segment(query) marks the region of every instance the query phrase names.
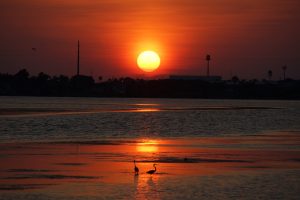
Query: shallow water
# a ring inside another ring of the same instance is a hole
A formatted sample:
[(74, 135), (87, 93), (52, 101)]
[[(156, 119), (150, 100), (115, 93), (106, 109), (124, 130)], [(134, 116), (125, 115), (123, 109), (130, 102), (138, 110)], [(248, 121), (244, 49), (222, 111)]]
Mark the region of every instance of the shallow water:
[[(291, 133), (284, 132), (262, 135), (243, 137), (177, 139), (143, 140), (123, 140), (108, 142), (78, 142), (16, 143), (0, 144), (0, 199), (22, 199), (26, 200), (37, 199), (154, 199), (297, 199), (299, 195), (300, 175), (300, 138), (298, 133)], [(152, 175), (146, 173), (149, 169), (153, 169), (153, 163), (157, 164), (157, 172)], [(141, 172), (136, 176), (133, 171), (133, 159)]]
[(188, 99), (126, 99), (114, 98), (110, 99), (106, 98), (78, 98), (4, 97), (0, 97), (0, 141), (29, 141), (90, 140), (128, 138), (159, 138), (182, 137), (217, 136), (240, 135), (251, 135), (263, 132), (283, 130), (296, 131), (300, 130), (300, 101), (281, 101), (231, 100), (210, 100)]
[[(67, 98), (9, 97), (0, 97), (0, 200), (16, 199), (31, 200), (66, 199), (90, 200), (99, 199), (297, 199), (300, 195), (300, 101), (210, 100), (188, 99), (143, 99)], [(136, 161), (141, 173), (136, 177), (133, 172), (133, 159)], [(145, 174), (149, 169), (153, 169), (153, 163), (157, 164), (157, 172), (153, 175)]]
[(67, 200), (71, 199), (80, 200), (111, 199), (295, 199), (299, 199), (299, 171), (288, 170), (281, 172), (274, 172), (266, 171), (261, 173), (247, 174), (231, 174), (199, 177), (195, 176), (188, 176), (176, 178), (172, 177), (150, 177), (148, 176), (132, 177), (131, 182), (115, 184), (104, 184), (100, 182), (96, 183), (72, 183), (67, 186), (50, 186), (52, 189), (43, 189), (26, 192), (14, 191), (12, 194), (7, 192), (0, 194), (0, 198), (8, 200), (23, 199), (29, 200), (38, 199), (44, 200), (53, 199), (60, 199)]

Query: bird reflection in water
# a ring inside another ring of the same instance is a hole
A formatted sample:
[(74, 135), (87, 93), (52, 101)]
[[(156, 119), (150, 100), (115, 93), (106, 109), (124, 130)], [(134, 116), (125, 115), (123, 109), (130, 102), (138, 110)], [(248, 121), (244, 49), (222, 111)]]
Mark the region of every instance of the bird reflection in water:
[[(134, 176), (135, 195), (135, 199), (160, 199), (160, 195), (158, 191), (158, 182), (159, 176), (149, 176), (149, 174), (153, 174), (157, 172), (156, 168), (157, 164), (153, 164), (154, 169), (152, 169), (148, 171), (147, 167), (145, 167), (145, 163), (141, 162), (139, 166), (137, 167), (140, 167), (140, 171), (139, 176)], [(159, 153), (159, 146), (160, 142), (156, 140), (145, 140), (141, 142), (136, 144), (136, 153), (144, 159), (146, 160), (153, 159), (153, 157), (158, 151)]]
[(150, 176), (146, 174), (142, 174), (138, 176), (134, 176), (135, 195), (135, 199), (160, 199), (160, 196), (158, 186), (158, 180), (159, 176)]

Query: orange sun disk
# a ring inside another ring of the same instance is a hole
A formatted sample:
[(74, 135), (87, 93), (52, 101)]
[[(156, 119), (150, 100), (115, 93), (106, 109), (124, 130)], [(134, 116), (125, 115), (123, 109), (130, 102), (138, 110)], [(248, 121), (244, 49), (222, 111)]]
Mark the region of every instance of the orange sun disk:
[(140, 69), (146, 72), (152, 72), (156, 70), (160, 65), (160, 58), (159, 56), (156, 52), (152, 51), (148, 50), (150, 51), (145, 51), (139, 54), (138, 58), (137, 59), (137, 64)]

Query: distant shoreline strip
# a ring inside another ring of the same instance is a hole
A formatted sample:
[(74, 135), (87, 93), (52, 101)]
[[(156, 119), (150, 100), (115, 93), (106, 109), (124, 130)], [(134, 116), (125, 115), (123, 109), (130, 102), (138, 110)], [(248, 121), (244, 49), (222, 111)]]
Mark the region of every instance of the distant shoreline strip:
[(0, 116), (18, 116), (39, 115), (37, 116), (44, 115), (68, 115), (87, 114), (91, 114), (105, 112), (156, 112), (179, 111), (213, 111), (217, 110), (221, 111), (226, 110), (267, 110), (278, 109), (282, 109), (284, 108), (272, 107), (238, 107), (234, 106), (236, 107), (197, 107), (179, 108), (173, 107), (175, 108), (136, 108), (130, 109), (132, 108), (126, 109), (105, 109), (83, 110), (77, 110), (49, 109), (45, 109), (23, 108), (4, 108), (0, 109)]

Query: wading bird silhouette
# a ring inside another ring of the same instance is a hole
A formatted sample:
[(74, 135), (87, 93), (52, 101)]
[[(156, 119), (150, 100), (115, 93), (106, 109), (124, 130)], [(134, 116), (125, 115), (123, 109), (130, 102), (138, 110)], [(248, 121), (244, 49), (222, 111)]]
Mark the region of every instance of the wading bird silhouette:
[(150, 170), (145, 173), (151, 174), (154, 174), (156, 171), (156, 165), (158, 164), (153, 164), (154, 170)]
[(139, 169), (136, 165), (136, 161), (134, 159), (134, 167), (135, 175), (138, 175), (139, 173)]

